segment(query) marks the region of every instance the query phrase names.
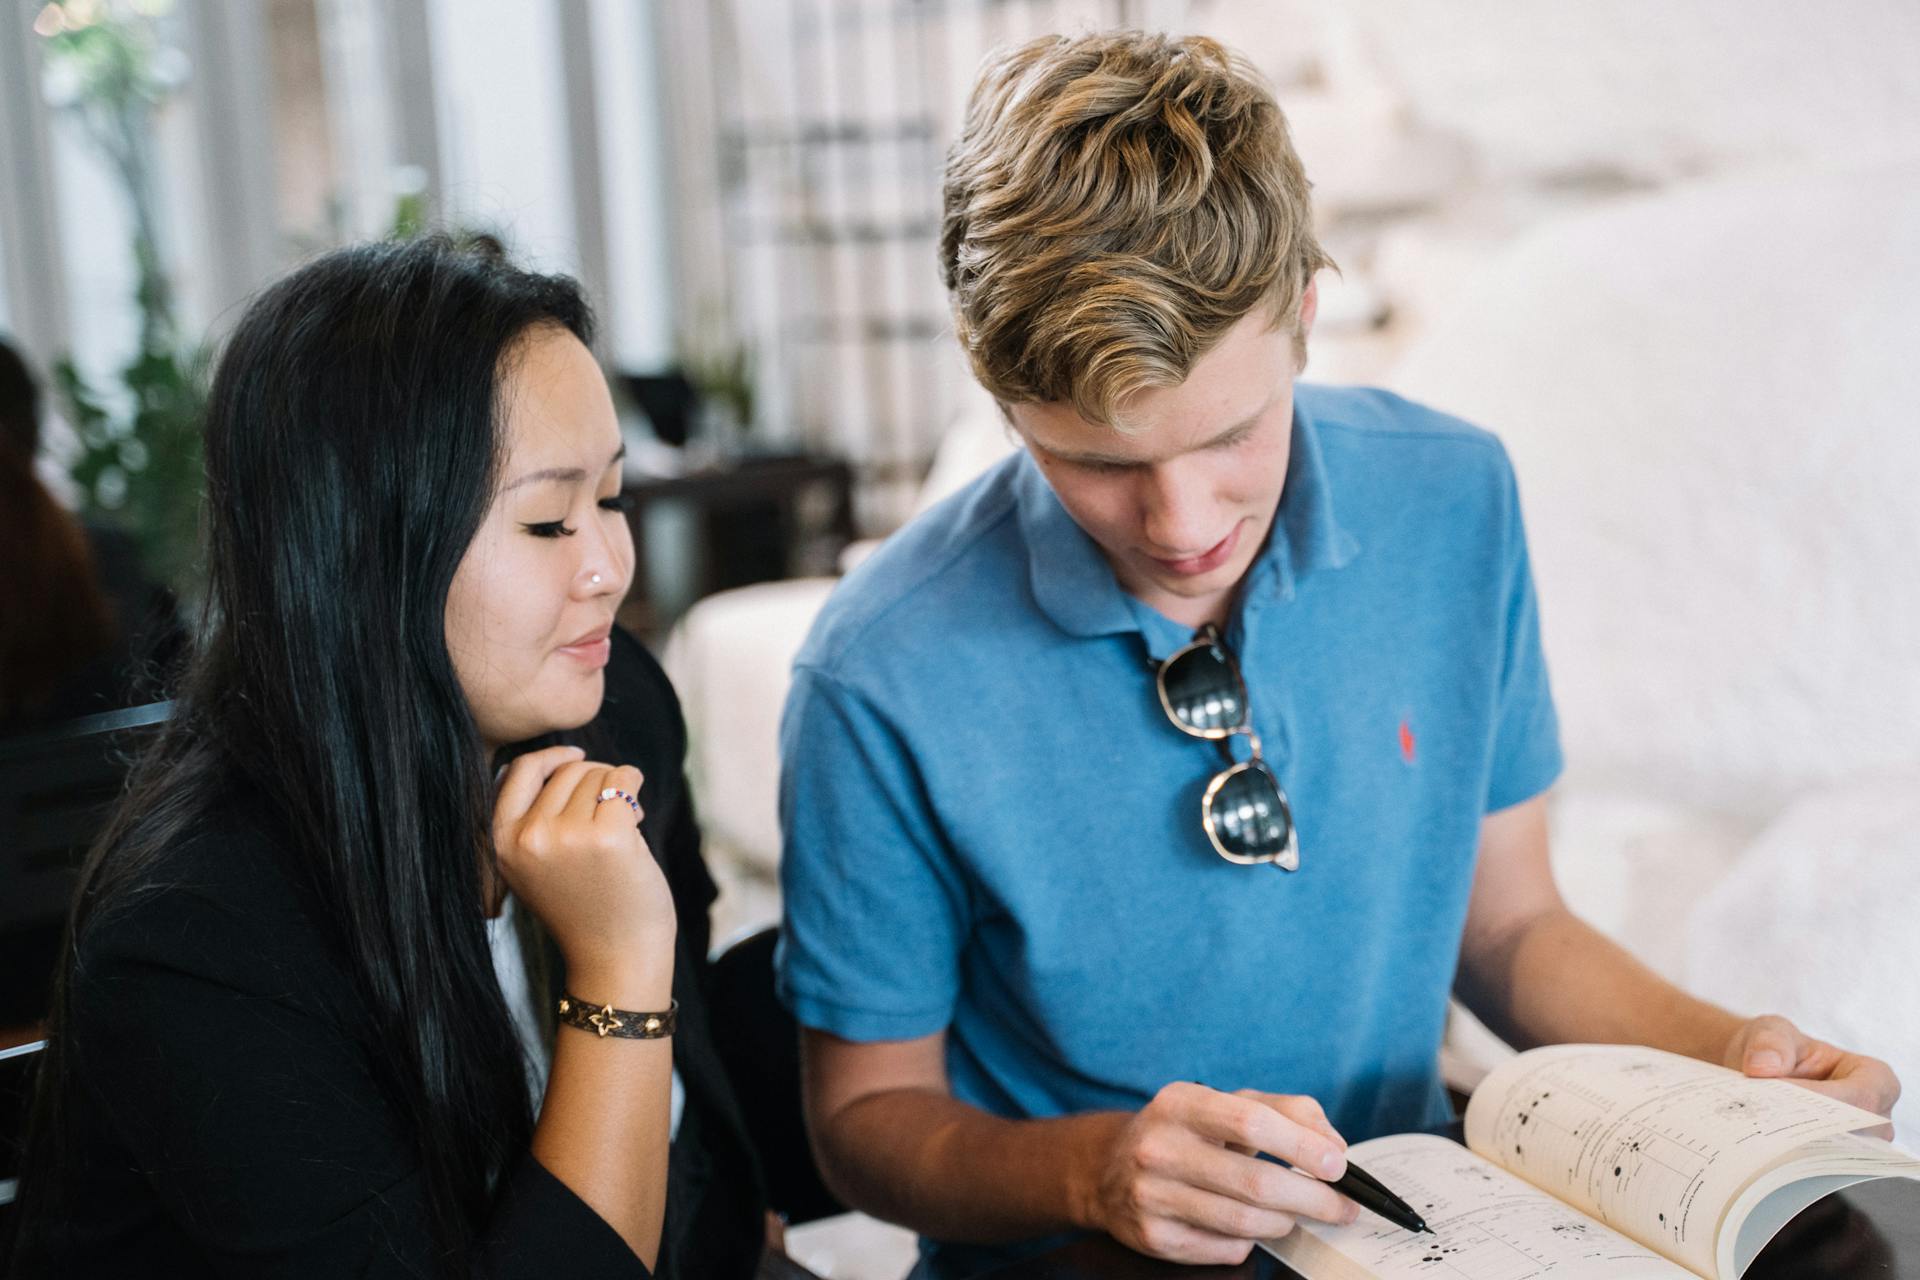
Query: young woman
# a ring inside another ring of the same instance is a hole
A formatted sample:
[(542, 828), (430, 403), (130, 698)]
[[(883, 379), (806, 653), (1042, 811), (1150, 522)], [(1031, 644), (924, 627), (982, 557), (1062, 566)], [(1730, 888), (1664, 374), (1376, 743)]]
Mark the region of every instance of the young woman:
[(0, 544), (11, 549), (0, 569), (0, 734), (35, 727), (43, 715), (84, 714), (61, 704), (80, 700), (60, 697), (65, 687), (108, 650), (115, 629), (110, 605), (100, 588), (81, 524), (52, 498), (33, 471), (38, 437), (39, 392), (24, 362), (9, 344), (0, 340)]
[[(763, 1234), (754, 1169), (708, 1042), (697, 987), (711, 896), (679, 770), (685, 732), (665, 677), (612, 622), (635, 556), (619, 498), (621, 439), (577, 287), (435, 239), (341, 250), (298, 270), (257, 299), (233, 334), (216, 376), (207, 428), (209, 619), (172, 719), (83, 874), (22, 1183), (20, 1275), (536, 1275), (751, 1274)], [(555, 959), (565, 997), (552, 1001), (536, 972)], [(489, 926), (504, 904), (524, 927)]]

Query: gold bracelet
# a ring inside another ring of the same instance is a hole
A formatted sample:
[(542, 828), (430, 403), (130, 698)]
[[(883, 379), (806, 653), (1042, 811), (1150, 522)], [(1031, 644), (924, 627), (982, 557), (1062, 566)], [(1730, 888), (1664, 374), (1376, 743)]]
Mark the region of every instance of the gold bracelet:
[(673, 1035), (677, 1025), (678, 1001), (671, 1000), (668, 1010), (656, 1012), (616, 1010), (610, 1004), (597, 1006), (571, 995), (561, 996), (558, 1005), (559, 1023), (595, 1033), (603, 1039), (609, 1036), (638, 1039), (659, 1039)]

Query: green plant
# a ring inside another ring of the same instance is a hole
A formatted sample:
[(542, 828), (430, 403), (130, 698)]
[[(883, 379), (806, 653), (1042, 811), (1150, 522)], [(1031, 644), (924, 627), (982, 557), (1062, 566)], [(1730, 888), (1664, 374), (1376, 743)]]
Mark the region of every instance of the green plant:
[(202, 350), (190, 353), (142, 352), (119, 373), (122, 407), (110, 410), (99, 392), (90, 386), (69, 358), (56, 362), (53, 378), (81, 447), (68, 468), (88, 512), (128, 529), (141, 543), (149, 570), (182, 591), (192, 593), (197, 566), (201, 463), (201, 428), (206, 400), (207, 354)]
[(752, 355), (745, 347), (734, 346), (685, 358), (685, 365), (688, 375), (706, 401), (719, 406), (732, 418), (733, 425), (742, 431), (750, 430), (754, 422), (755, 387)]
[(206, 400), (207, 351), (178, 336), (171, 286), (160, 250), (152, 158), (152, 115), (185, 79), (184, 59), (159, 39), (153, 20), (171, 7), (162, 0), (112, 4), (91, 0), (67, 0), (43, 8), (35, 29), (43, 36), (48, 98), (71, 119), (113, 172), (129, 207), (139, 322), (137, 351), (110, 386), (94, 385), (70, 356), (55, 363), (54, 381), (80, 445), (69, 466), (85, 512), (126, 528), (143, 545), (152, 571), (193, 595), (200, 488), (200, 431)]
[(756, 384), (753, 351), (734, 335), (723, 311), (716, 305), (699, 308), (697, 322), (679, 334), (675, 345), (678, 363), (707, 405), (715, 406), (732, 419), (732, 427), (741, 432), (750, 431), (754, 423)]

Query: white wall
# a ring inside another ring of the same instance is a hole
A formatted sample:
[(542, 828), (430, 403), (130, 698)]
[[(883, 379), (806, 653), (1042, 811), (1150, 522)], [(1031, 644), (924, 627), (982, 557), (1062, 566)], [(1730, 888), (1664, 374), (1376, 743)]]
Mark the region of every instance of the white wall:
[(442, 166), (441, 194), (446, 220), (465, 226), (496, 231), (520, 260), (541, 270), (575, 272), (580, 264), (567, 152), (564, 82), (555, 5), (509, 0), (428, 0)]
[(1834, 0), (1816, 5), (1794, 0), (1611, 0), (1583, 4), (1367, 0), (1351, 10), (1425, 120), (1472, 140), (1489, 169), (1552, 174), (1605, 163), (1656, 178), (1672, 178), (1735, 165), (1835, 158), (1836, 153), (1910, 148), (1920, 135), (1920, 9), (1908, 0)]
[[(658, 369), (671, 359), (676, 324), (660, 98), (649, 4), (628, 0), (527, 4), (520, 0), (428, 0), (439, 149), (441, 218), (453, 225), (495, 231), (520, 261), (537, 269), (605, 277), (586, 279), (603, 322), (602, 353), (617, 368)], [(587, 64), (569, 68), (560, 23), (587, 22)], [(591, 155), (575, 153), (581, 139), (568, 128), (570, 104), (592, 121)], [(598, 165), (595, 181), (583, 185), (576, 166)], [(582, 244), (583, 227), (590, 236), (604, 234), (605, 245)], [(597, 209), (578, 204), (583, 190), (600, 202)]]
[(608, 262), (606, 310), (611, 323), (601, 345), (617, 368), (640, 371), (663, 368), (673, 361), (676, 323), (672, 234), (668, 198), (670, 186), (662, 117), (664, 104), (657, 63), (656, 34), (649, 3), (632, 0), (593, 0), (594, 58)]
[[(132, 250), (132, 223), (123, 194), (109, 167), (83, 139), (72, 119), (56, 112), (50, 122), (52, 163), (57, 215), (63, 227), (64, 275), (71, 328), (71, 350), (82, 371), (97, 380), (112, 380), (138, 347), (138, 314), (132, 304), (136, 279)], [(163, 255), (176, 252), (171, 228), (162, 227)], [(167, 202), (162, 198), (163, 219)]]

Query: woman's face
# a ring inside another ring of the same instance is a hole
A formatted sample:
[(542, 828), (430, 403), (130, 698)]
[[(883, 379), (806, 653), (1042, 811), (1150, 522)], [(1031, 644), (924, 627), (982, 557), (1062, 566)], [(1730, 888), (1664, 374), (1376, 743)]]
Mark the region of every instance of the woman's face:
[(587, 723), (600, 709), (613, 616), (631, 581), (635, 550), (619, 493), (623, 443), (605, 380), (587, 348), (565, 329), (544, 326), (525, 335), (516, 346), (503, 389), (507, 451), (494, 498), (453, 579), (446, 606), (446, 632), (451, 659), (487, 749)]

